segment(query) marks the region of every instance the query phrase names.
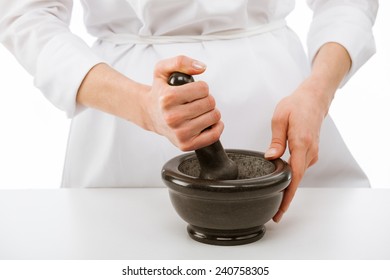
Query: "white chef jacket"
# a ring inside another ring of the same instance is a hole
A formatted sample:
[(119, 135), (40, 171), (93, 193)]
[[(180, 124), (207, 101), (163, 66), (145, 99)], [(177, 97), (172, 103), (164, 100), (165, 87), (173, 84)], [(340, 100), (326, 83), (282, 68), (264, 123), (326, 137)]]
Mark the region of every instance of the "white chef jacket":
[[(141, 83), (151, 84), (154, 65), (158, 60), (179, 55), (186, 55), (206, 63), (208, 67), (205, 73), (196, 77), (207, 82), (221, 112), (225, 127), (221, 140), (225, 148), (235, 148), (265, 151), (271, 140), (271, 120), (274, 109), (280, 99), (292, 93), (309, 73), (311, 61), (320, 47), (327, 42), (337, 42), (347, 48), (352, 60), (352, 67), (343, 84), (376, 52), (372, 31), (378, 7), (378, 0), (315, 0), (307, 1), (313, 12), (313, 18), (308, 36), (308, 57), (305, 53), (300, 41), (283, 19), (294, 9), (294, 0), (174, 0), (169, 1), (149, 0), (129, 0), (103, 1), (81, 0), (85, 13), (85, 24), (89, 33), (98, 39), (92, 48), (68, 29), (73, 1), (0, 0), (0, 40), (34, 78), (34, 83), (53, 104), (68, 114), (72, 119), (62, 183), (63, 187), (102, 187), (161, 186), (160, 170), (165, 162), (181, 152), (163, 137), (144, 130), (129, 122), (108, 114), (76, 104), (76, 94), (81, 82), (89, 70), (98, 63), (105, 62), (124, 74)], [(301, 185), (315, 187), (351, 186), (356, 187), (370, 186), (367, 178), (348, 150), (331, 118), (327, 117), (323, 124), (320, 142), (319, 162), (308, 170)]]

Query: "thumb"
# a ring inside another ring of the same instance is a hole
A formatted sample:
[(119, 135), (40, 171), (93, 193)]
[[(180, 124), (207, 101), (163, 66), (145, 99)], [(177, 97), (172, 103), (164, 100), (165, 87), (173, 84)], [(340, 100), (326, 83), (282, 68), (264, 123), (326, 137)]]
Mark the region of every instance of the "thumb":
[(271, 143), (264, 156), (268, 159), (275, 159), (281, 157), (284, 153), (286, 148), (287, 136), (287, 121), (283, 121), (282, 119), (277, 120), (273, 119), (272, 124), (272, 138)]
[(203, 73), (206, 69), (206, 65), (204, 63), (186, 56), (181, 55), (175, 57), (162, 60), (157, 63), (154, 70), (154, 74), (155, 78), (159, 78), (167, 81), (168, 77), (174, 72), (179, 72), (184, 73), (190, 75), (195, 75)]

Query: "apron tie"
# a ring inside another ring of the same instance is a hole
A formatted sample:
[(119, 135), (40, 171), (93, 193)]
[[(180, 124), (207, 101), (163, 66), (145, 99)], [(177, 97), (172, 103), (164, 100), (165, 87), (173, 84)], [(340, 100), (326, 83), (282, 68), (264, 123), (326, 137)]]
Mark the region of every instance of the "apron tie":
[(166, 35), (156, 36), (154, 35), (146, 36), (130, 34), (113, 34), (104, 37), (100, 37), (99, 40), (106, 41), (116, 44), (127, 44), (131, 43), (136, 44), (162, 44), (185, 43), (196, 43), (204, 41), (229, 40), (249, 37), (273, 31), (279, 29), (286, 27), (286, 22), (283, 18), (283, 20), (274, 21), (269, 23), (245, 29), (240, 29), (225, 31), (218, 32), (210, 34), (196, 35), (174, 35), (176, 36)]

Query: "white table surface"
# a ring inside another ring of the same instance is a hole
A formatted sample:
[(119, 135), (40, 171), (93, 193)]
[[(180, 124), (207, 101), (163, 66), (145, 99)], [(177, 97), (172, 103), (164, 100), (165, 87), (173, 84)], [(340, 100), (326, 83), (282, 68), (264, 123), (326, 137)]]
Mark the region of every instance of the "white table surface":
[(260, 240), (252, 244), (225, 247), (202, 244), (190, 239), (186, 231), (186, 223), (179, 218), (170, 203), (167, 188), (136, 188), (132, 189), (68, 189), (46, 190), (0, 190), (0, 259), (240, 259), (390, 259), (390, 189), (368, 189), (346, 188), (314, 189), (299, 189), (289, 210), (279, 224), (268, 222), (266, 235)]

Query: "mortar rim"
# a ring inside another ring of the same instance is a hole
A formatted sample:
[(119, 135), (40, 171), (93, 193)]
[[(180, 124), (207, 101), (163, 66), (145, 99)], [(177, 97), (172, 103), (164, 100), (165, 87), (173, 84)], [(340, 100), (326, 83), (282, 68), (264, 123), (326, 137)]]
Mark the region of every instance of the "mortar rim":
[(202, 179), (188, 175), (180, 171), (179, 167), (184, 161), (192, 159), (196, 156), (194, 152), (186, 153), (175, 157), (165, 163), (162, 169), (161, 175), (164, 181), (168, 184), (171, 189), (173, 184), (175, 188), (198, 189), (205, 191), (232, 192), (238, 192), (263, 189), (277, 185), (278, 185), (281, 191), (289, 185), (280, 183), (289, 183), (291, 180), (291, 169), (287, 162), (280, 158), (273, 160), (268, 160), (264, 158), (264, 153), (256, 151), (237, 149), (226, 149), (226, 153), (235, 153), (258, 157), (272, 163), (275, 167), (274, 171), (268, 174), (262, 176), (251, 178), (231, 180), (218, 180)]

